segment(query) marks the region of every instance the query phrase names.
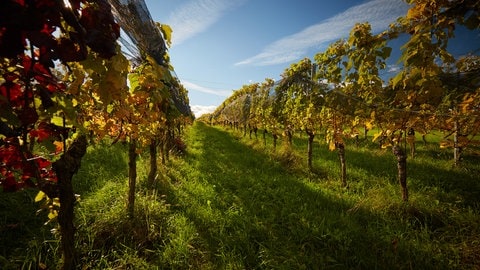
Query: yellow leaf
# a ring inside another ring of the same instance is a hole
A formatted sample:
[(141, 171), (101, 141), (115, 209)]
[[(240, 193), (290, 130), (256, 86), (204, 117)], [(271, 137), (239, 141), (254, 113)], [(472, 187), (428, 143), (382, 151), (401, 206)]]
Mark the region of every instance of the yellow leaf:
[(461, 109), (462, 113), (463, 113), (467, 114), (474, 106), (473, 107), (473, 103), (475, 100), (473, 96), (467, 94), (463, 99), (463, 102), (461, 104)]
[(38, 202), (42, 200), (46, 197), (47, 197), (45, 193), (43, 191), (39, 191), (34, 200), (36, 202)]
[(51, 210), (48, 215), (49, 220), (50, 219), (53, 219), (57, 217), (58, 215), (58, 211), (54, 210)]
[(375, 142), (379, 137), (383, 135), (383, 133), (381, 132), (374, 134), (372, 141), (373, 142)]
[(58, 116), (53, 116), (51, 119), (51, 123), (58, 126), (63, 126), (64, 124), (64, 119), (62, 117)]
[(112, 113), (113, 109), (114, 109), (114, 105), (112, 104), (108, 104), (107, 107), (107, 113)]
[(373, 127), (373, 120), (369, 120), (371, 121), (367, 121), (363, 124), (365, 124), (365, 128), (368, 130), (371, 130)]
[(450, 141), (448, 141), (444, 140), (446, 141), (441, 141), (440, 144), (440, 148), (445, 149), (443, 148), (447, 148), (453, 145), (452, 144)]
[(165, 24), (161, 24), (157, 23), (157, 27), (158, 25), (160, 29), (167, 44), (169, 46), (171, 45), (172, 29), (169, 25)]
[(53, 206), (60, 207), (60, 202), (59, 198), (54, 198), (52, 204)]
[(418, 17), (420, 12), (416, 9), (413, 7), (408, 10), (407, 15), (406, 17), (411, 20), (412, 20)]
[(381, 148), (384, 149), (388, 148), (389, 147), (393, 145), (391, 143), (387, 141), (386, 143), (382, 144)]
[(336, 149), (335, 142), (332, 140), (330, 140), (329, 145), (329, 149), (330, 151), (334, 151)]

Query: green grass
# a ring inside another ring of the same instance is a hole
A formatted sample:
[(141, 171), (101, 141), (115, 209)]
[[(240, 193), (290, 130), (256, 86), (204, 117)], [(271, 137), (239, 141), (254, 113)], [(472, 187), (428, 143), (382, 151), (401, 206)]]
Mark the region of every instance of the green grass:
[[(192, 212), (188, 217), (205, 236), (207, 243), (214, 241), (209, 254), (220, 254), (212, 258), (216, 266), (223, 268), (250, 268), (254, 267), (298, 269), (304, 267), (309, 269), (322, 268), (451, 268), (462, 267), (467, 269), (478, 263), (478, 257), (472, 257), (478, 247), (478, 193), (480, 189), (475, 176), (468, 170), (478, 170), (478, 166), (460, 169), (451, 168), (450, 160), (430, 156), (430, 149), (420, 147), (416, 158), (409, 162), (409, 175), (411, 198), (407, 205), (400, 201), (400, 191), (396, 181), (395, 161), (389, 150), (369, 149), (375, 146), (348, 148), (347, 159), (349, 178), (349, 190), (340, 187), (337, 153), (328, 151), (325, 145), (317, 144), (315, 150), (315, 175), (304, 170), (306, 161), (302, 158), (306, 140), (295, 139), (293, 153), (280, 149), (273, 154), (271, 148), (264, 149), (262, 142), (241, 137), (242, 132), (227, 133), (221, 129), (197, 124), (189, 134), (189, 155), (175, 166), (175, 173), (181, 172), (183, 178), (173, 177), (178, 186), (177, 196), (180, 203), (189, 207), (181, 212)], [(233, 210), (240, 215), (236, 216), (227, 215)], [(224, 241), (233, 237), (231, 244)]]
[(0, 193), (0, 269), (35, 269), (40, 263), (56, 261), (58, 242), (49, 230), (52, 229), (52, 225), (43, 225), (47, 219), (45, 213), (37, 213), (38, 207), (34, 202), (36, 192), (32, 190), (24, 190), (14, 193)]
[[(77, 247), (81, 266), (87, 269), (476, 269), (480, 263), (480, 203), (479, 171), (478, 156), (466, 152), (463, 167), (452, 167), (451, 153), (437, 147), (433, 135), (425, 146), (419, 141), (416, 159), (408, 158), (409, 203), (402, 202), (396, 178), (396, 162), (389, 149), (382, 149), (366, 140), (357, 149), (354, 142), (348, 141), (346, 154), (349, 188), (342, 188), (339, 177), (340, 171), (336, 152), (329, 151), (319, 135), (315, 142), (313, 172), (306, 171), (306, 140), (304, 134), (296, 136), (291, 150), (280, 145), (273, 151), (271, 137), (265, 148), (259, 132), (259, 139), (243, 138), (243, 133), (196, 123), (186, 132), (187, 154), (172, 158), (166, 167), (161, 167), (155, 189), (148, 192), (146, 184), (148, 157), (143, 153), (139, 158), (135, 220), (128, 219), (126, 212), (127, 180), (126, 146), (101, 144), (90, 147), (74, 180), (75, 189), (82, 197), (76, 207)], [(0, 263), (1, 269), (13, 269), (35, 267), (40, 262), (51, 268), (58, 264), (58, 242), (47, 226), (40, 225), (46, 220), (45, 215), (32, 215), (37, 206), (32, 203), (35, 193), (0, 194), (0, 201), (5, 217), (1, 224), (3, 245)], [(30, 205), (17, 214), (11, 209), (16, 204)]]

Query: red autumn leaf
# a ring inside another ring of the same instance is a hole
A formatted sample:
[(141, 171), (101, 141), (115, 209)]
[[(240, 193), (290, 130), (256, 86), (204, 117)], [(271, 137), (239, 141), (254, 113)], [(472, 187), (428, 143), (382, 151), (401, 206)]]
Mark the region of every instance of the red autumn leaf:
[(47, 85), (47, 89), (50, 93), (61, 92), (59, 91), (63, 90), (63, 84), (53, 84), (51, 83)]
[(57, 1), (47, 0), (37, 0), (36, 3), (36, 7), (39, 8), (50, 8), (55, 7), (57, 3), (55, 2)]
[(35, 176), (36, 175), (38, 171), (36, 167), (34, 165), (33, 161), (28, 161), (21, 164), (23, 165), (21, 169), (22, 169), (22, 179), (28, 179)]
[(80, 22), (84, 27), (87, 30), (86, 43), (90, 48), (104, 58), (109, 58), (115, 55), (115, 44), (116, 40), (119, 36), (119, 26), (115, 22), (111, 12), (111, 8), (107, 1), (103, 0), (98, 0), (96, 6), (90, 5), (82, 9), (82, 15), (80, 19)]
[(12, 72), (7, 72), (3, 74), (3, 78), (8, 82), (12, 82), (17, 79), (18, 79), (18, 75), (16, 73)]
[(42, 31), (32, 31), (27, 33), (27, 36), (32, 45), (36, 46), (38, 48), (46, 47), (49, 48), (54, 48), (57, 44), (55, 39), (50, 33), (46, 33)]
[(80, 45), (74, 42), (70, 39), (65, 38), (61, 38), (57, 47), (58, 47), (57, 52), (60, 60), (64, 62), (71, 62), (84, 60), (87, 57), (83, 53), (81, 49)]
[(3, 191), (6, 192), (14, 192), (18, 190), (19, 188), (18, 184), (13, 175), (11, 175), (0, 181), (1, 186), (3, 187)]
[(3, 165), (4, 164), (8, 165), (8, 163), (19, 158), (20, 158), (19, 152), (17, 148), (13, 145), (7, 145), (6, 147), (4, 146), (0, 147), (0, 161)]
[(44, 23), (43, 28), (41, 31), (43, 33), (49, 34), (53, 34), (55, 32), (56, 28), (56, 27), (50, 24)]
[(52, 133), (51, 129), (45, 124), (47, 123), (42, 122), (37, 129), (31, 130), (29, 134), (30, 134), (30, 136), (37, 138), (37, 142), (41, 142), (51, 137)]
[(51, 80), (53, 79), (51, 74), (50, 70), (40, 63), (36, 63), (34, 66), (34, 71), (36, 76), (40, 75), (44, 77), (43, 79), (46, 80)]
[(34, 159), (39, 169), (44, 169), (50, 167), (52, 165), (51, 161), (47, 160), (44, 158), (37, 158), (35, 159)]
[(28, 126), (37, 122), (38, 118), (39, 118), (35, 108), (29, 107), (25, 108), (23, 108), (23, 109), (19, 114), (19, 116), (18, 116), (23, 126)]
[(0, 85), (0, 94), (6, 98), (12, 105), (17, 106), (19, 105), (17, 101), (20, 101), (22, 97), (22, 89), (20, 85), (16, 83), (9, 81), (7, 81)]
[(43, 170), (41, 173), (41, 175), (42, 179), (53, 183), (57, 183), (58, 179), (54, 171), (50, 168), (47, 170)]
[(4, 148), (5, 147), (0, 148), (0, 154), (4, 156), (2, 161), (1, 159), (1, 165), (9, 171), (12, 170), (22, 170), (23, 166), (23, 161), (22, 154), (19, 148), (12, 145), (8, 146), (10, 147)]
[(23, 55), (22, 64), (22, 65), (24, 69), (24, 74), (27, 75), (28, 75), (31, 68), (32, 62), (31, 57), (27, 55)]
[(64, 128), (50, 123), (42, 122), (41, 122), (35, 130), (31, 130), (30, 132), (30, 136), (35, 137), (37, 138), (38, 142), (42, 142), (46, 139), (62, 140), (62, 136), (67, 136), (68, 132), (69, 132), (69, 128)]

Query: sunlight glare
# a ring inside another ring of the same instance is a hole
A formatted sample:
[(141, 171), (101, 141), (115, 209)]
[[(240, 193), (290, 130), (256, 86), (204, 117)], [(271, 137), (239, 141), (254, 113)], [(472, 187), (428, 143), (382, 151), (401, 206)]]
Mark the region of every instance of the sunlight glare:
[(70, 0), (63, 0), (65, 7), (71, 9), (72, 7), (69, 1)]

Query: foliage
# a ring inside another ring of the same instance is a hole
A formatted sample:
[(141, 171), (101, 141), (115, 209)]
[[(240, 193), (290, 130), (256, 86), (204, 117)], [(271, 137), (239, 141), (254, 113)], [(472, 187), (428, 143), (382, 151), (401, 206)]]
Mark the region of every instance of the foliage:
[[(52, 183), (56, 183), (56, 176), (52, 169), (52, 163), (55, 159), (55, 155), (61, 153), (72, 124), (66, 122), (74, 120), (74, 104), (68, 99), (67, 84), (60, 80), (58, 74), (54, 74), (53, 69), (57, 60), (65, 64), (85, 60), (90, 50), (101, 58), (109, 58), (116, 54), (115, 42), (119, 34), (119, 26), (114, 22), (108, 2), (102, 0), (95, 4), (85, 1), (68, 1), (72, 9), (65, 7), (63, 1), (3, 1), (0, 25), (2, 29), (0, 54), (1, 58), (0, 67), (3, 77), (1, 81), (1, 139), (0, 143), (1, 185), (4, 191), (13, 191), (28, 186), (37, 186), (52, 198), (56, 196)], [(33, 147), (36, 142), (40, 147)]]
[[(147, 55), (144, 64), (130, 74), (131, 89), (127, 84), (129, 63), (116, 43), (120, 30), (113, 17), (110, 3), (105, 0), (95, 1), (74, 0), (66, 1), (17, 1), (9, 0), (2, 2), (0, 25), (0, 70), (2, 74), (0, 81), (0, 185), (3, 191), (15, 191), (29, 186), (41, 189), (34, 201), (43, 201), (43, 207), (49, 209), (49, 219), (58, 218), (64, 269), (73, 269), (76, 263), (74, 242), (73, 207), (75, 200), (71, 182), (72, 177), (77, 171), (87, 146), (86, 134), (93, 138), (101, 139), (108, 135), (115, 136), (118, 141), (127, 134), (133, 141), (139, 141), (143, 144), (155, 141), (168, 120), (179, 126), (187, 121), (178, 112), (180, 102), (184, 111), (188, 104), (187, 92), (171, 74), (168, 65), (162, 66)], [(162, 25), (161, 29), (169, 44), (172, 30)]]

